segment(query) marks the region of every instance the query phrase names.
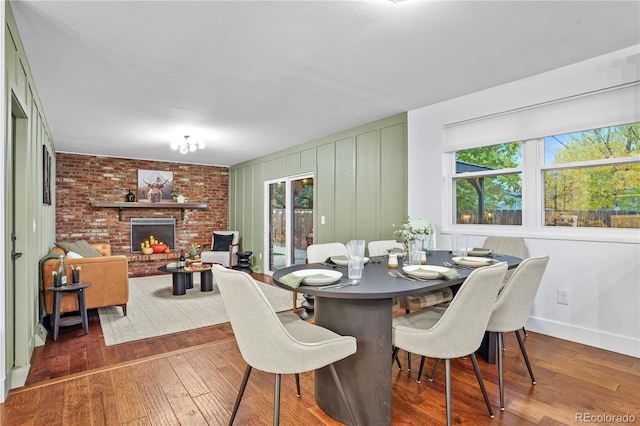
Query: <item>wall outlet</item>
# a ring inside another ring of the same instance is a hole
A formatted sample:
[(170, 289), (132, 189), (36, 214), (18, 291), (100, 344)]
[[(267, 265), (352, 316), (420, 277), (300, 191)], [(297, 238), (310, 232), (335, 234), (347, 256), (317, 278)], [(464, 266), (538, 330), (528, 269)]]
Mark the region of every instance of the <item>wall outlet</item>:
[(565, 305), (569, 305), (570, 301), (570, 291), (565, 289), (558, 289), (557, 296), (557, 303), (560, 304)]

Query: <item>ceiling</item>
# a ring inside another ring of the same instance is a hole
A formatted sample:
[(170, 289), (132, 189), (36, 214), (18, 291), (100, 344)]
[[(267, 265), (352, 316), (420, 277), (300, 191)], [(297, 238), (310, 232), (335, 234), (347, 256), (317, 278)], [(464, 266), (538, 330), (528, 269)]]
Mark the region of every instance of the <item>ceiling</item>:
[[(373, 0), (359, 1), (10, 1), (56, 150), (62, 152), (228, 166), (364, 124), (368, 122), (530, 76), (640, 43), (640, 1), (403, 1)], [(183, 155), (169, 148), (170, 141), (187, 135), (201, 138), (206, 144), (206, 149)]]

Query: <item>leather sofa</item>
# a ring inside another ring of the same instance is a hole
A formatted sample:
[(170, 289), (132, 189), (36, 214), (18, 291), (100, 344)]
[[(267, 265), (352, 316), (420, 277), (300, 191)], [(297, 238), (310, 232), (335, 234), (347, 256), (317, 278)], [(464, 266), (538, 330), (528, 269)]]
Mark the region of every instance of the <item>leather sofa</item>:
[[(123, 313), (126, 317), (126, 306), (129, 296), (128, 263), (127, 257), (122, 255), (111, 255), (111, 244), (102, 243), (89, 245), (102, 256), (97, 257), (71, 258), (65, 258), (68, 281), (71, 282), (71, 267), (81, 266), (80, 278), (81, 282), (89, 282), (93, 284), (85, 290), (87, 309), (111, 306), (122, 306)], [(57, 258), (44, 261), (42, 268), (42, 281), (46, 313), (51, 315), (53, 304), (53, 293), (45, 288), (53, 286), (53, 271), (57, 271), (59, 264)], [(77, 297), (62, 297), (60, 313), (78, 311)], [(62, 248), (53, 247), (50, 254), (66, 254)]]

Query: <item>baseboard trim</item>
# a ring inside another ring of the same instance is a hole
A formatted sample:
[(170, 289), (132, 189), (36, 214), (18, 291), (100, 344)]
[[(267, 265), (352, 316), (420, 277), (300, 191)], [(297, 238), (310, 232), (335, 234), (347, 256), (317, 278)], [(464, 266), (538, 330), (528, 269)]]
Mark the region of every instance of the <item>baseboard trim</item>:
[(633, 357), (640, 358), (640, 339), (635, 339), (598, 330), (590, 329), (569, 324), (552, 321), (542, 318), (530, 317), (525, 329), (558, 338), (587, 345)]

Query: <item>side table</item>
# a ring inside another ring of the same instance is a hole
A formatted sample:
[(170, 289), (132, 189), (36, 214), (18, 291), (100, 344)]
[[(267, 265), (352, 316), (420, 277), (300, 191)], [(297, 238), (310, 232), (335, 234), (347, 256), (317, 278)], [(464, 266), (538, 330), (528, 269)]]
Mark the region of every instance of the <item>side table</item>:
[[(54, 298), (52, 312), (54, 316), (52, 325), (53, 331), (53, 340), (57, 341), (59, 331), (59, 327), (72, 326), (70, 325), (82, 324), (85, 336), (88, 332), (88, 318), (86, 306), (85, 289), (93, 284), (89, 282), (82, 282), (80, 283), (74, 283), (59, 287), (47, 287), (46, 290), (54, 293)], [(74, 294), (78, 297), (79, 315), (60, 318), (60, 304), (62, 296)]]
[(233, 269), (236, 269), (250, 274), (252, 272), (250, 262), (250, 258), (252, 254), (252, 251), (243, 251), (237, 253), (238, 261), (237, 266)]

